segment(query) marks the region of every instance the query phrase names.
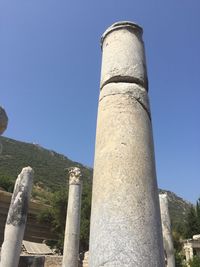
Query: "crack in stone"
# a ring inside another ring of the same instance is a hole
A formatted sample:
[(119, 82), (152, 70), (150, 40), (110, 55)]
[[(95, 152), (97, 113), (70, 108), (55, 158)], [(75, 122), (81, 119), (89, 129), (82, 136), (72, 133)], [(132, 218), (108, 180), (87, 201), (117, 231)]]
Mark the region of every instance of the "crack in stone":
[(112, 83), (123, 83), (136, 84), (143, 87), (148, 93), (148, 80), (146, 76), (144, 80), (144, 81), (138, 78), (133, 77), (129, 76), (125, 76), (117, 75), (113, 77), (112, 77), (107, 80), (101, 85), (100, 90), (102, 90), (105, 85)]
[(117, 95), (121, 94), (124, 95), (128, 94), (138, 102), (146, 112), (151, 122), (151, 116), (150, 111), (141, 100), (141, 98), (139, 97), (134, 96), (133, 93), (132, 93), (129, 91), (125, 92), (122, 92), (112, 93), (105, 95), (102, 96), (99, 100), (100, 103), (105, 97), (113, 95)]
[(134, 97), (136, 101), (140, 104), (147, 113), (148, 116), (151, 122), (151, 116), (150, 112), (146, 107), (140, 100), (140, 98), (138, 98), (138, 99)]

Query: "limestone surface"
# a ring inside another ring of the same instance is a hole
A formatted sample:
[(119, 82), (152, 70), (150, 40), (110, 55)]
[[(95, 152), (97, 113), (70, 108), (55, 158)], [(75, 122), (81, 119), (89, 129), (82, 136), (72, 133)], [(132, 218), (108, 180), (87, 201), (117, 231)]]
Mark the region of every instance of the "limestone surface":
[(93, 185), (90, 236), (90, 242), (89, 267), (164, 267), (164, 256), (159, 204), (156, 176), (152, 130), (150, 110), (147, 89), (147, 80), (145, 58), (142, 37), (142, 29), (135, 24), (128, 22), (115, 23), (103, 34), (102, 45), (102, 60), (101, 87), (98, 110), (95, 153)]

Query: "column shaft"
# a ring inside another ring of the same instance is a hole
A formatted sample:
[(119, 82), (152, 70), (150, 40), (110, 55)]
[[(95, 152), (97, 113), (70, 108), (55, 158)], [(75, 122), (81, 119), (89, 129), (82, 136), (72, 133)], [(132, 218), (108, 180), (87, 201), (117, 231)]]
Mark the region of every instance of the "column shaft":
[(79, 246), (80, 224), (81, 204), (82, 182), (79, 180), (81, 176), (80, 173), (80, 169), (76, 168), (71, 168), (70, 171), (70, 175), (68, 201), (67, 215), (66, 222), (65, 235), (64, 242), (63, 261), (62, 266), (65, 267), (78, 267)]
[(108, 29), (103, 36), (102, 45), (103, 54), (102, 59), (101, 88), (98, 111), (96, 140), (93, 185), (91, 220), (89, 267), (96, 267), (164, 267), (164, 262), (163, 244), (162, 237), (155, 166), (151, 120), (147, 89), (147, 81), (143, 43), (141, 37), (142, 29), (135, 24), (127, 22), (116, 23)]

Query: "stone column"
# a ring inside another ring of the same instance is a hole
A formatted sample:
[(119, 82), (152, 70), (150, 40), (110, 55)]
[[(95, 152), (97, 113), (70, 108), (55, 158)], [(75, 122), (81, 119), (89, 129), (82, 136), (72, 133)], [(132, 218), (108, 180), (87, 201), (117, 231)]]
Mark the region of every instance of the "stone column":
[(63, 260), (62, 267), (77, 267), (78, 265), (79, 245), (80, 225), (81, 203), (82, 184), (81, 177), (81, 173), (80, 169), (76, 167), (67, 169), (69, 170), (69, 184), (68, 203), (67, 214), (66, 223), (65, 234), (64, 243)]
[(145, 57), (142, 36), (142, 27), (130, 22), (120, 22), (113, 24), (102, 36), (102, 62), (101, 83), (98, 112), (93, 183), (92, 206), (91, 217), (89, 267), (95, 267), (160, 267), (164, 267), (164, 256), (156, 175), (150, 110), (148, 100), (148, 87)]
[(163, 238), (164, 247), (167, 263), (167, 267), (175, 267), (174, 249), (173, 242), (171, 226), (170, 215), (169, 216), (168, 201), (167, 194), (159, 194), (160, 205), (161, 215), (162, 228)]
[(31, 167), (23, 168), (16, 181), (12, 197), (7, 219), (4, 234), (4, 241), (2, 246), (0, 267), (16, 267), (18, 266), (21, 250), (21, 246), (24, 234), (27, 217), (29, 200), (30, 198), (33, 180), (33, 171)]

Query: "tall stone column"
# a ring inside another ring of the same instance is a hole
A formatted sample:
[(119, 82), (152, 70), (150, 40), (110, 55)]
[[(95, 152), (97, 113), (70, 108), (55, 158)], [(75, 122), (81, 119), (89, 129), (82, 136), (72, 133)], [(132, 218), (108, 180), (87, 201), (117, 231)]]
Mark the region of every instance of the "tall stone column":
[(162, 229), (163, 237), (164, 247), (167, 263), (167, 267), (175, 267), (174, 249), (173, 242), (171, 227), (170, 214), (169, 216), (168, 201), (167, 194), (159, 194), (160, 205), (161, 215)]
[(64, 243), (63, 260), (62, 267), (77, 267), (78, 265), (79, 245), (80, 225), (81, 203), (82, 183), (81, 176), (81, 172), (79, 168), (75, 167), (73, 168), (69, 168), (69, 184), (68, 203), (67, 214), (66, 223), (65, 234)]
[(89, 267), (164, 267), (164, 256), (156, 175), (150, 110), (148, 100), (148, 87), (145, 57), (142, 36), (142, 27), (130, 22), (120, 22), (113, 24), (102, 36), (102, 60), (101, 81), (97, 123), (93, 185), (91, 218)]
[(4, 234), (4, 241), (2, 246), (0, 267), (16, 267), (18, 266), (21, 250), (21, 246), (24, 234), (27, 217), (29, 200), (30, 198), (33, 180), (33, 171), (31, 167), (23, 168), (16, 181), (12, 197), (7, 219)]

